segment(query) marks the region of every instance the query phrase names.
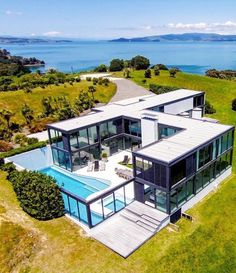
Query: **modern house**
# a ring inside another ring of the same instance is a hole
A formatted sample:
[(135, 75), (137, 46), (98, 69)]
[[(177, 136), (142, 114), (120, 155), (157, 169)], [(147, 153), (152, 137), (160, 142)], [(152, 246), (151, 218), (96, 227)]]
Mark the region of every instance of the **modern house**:
[[(182, 89), (159, 95), (149, 95), (125, 100), (109, 104), (103, 107), (95, 108), (87, 115), (48, 125), (48, 130), (54, 165), (71, 172), (79, 171), (95, 160), (100, 160), (103, 153), (107, 154), (109, 158), (123, 151), (130, 151), (132, 156), (133, 178), (109, 188), (104, 191), (92, 201), (88, 198), (86, 202), (72, 194), (64, 192), (68, 198), (66, 207), (69, 213), (80, 220), (86, 210), (86, 219), (81, 219), (91, 228), (131, 202), (128, 197), (127, 185), (131, 183), (134, 190), (133, 199), (152, 207), (170, 216), (171, 221), (178, 219), (181, 213), (200, 200), (231, 173), (234, 135), (234, 127), (220, 124), (213, 120), (204, 118), (204, 92), (186, 90)], [(113, 200), (106, 205), (105, 199)], [(71, 200), (77, 204), (76, 209)], [(101, 213), (101, 218), (96, 216)], [(101, 208), (97, 209), (98, 203)]]

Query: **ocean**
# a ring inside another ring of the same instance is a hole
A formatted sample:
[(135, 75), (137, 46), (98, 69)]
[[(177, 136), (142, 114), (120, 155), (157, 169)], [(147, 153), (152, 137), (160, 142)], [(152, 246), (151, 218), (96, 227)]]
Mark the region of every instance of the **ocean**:
[(197, 74), (204, 74), (206, 70), (213, 68), (220, 69), (236, 69), (236, 42), (134, 42), (130, 43), (125, 42), (89, 41), (76, 41), (69, 43), (57, 43), (35, 44), (0, 44), (0, 48), (4, 48), (10, 51), (14, 55), (18, 55), (26, 57), (35, 57), (39, 59), (44, 60), (46, 64), (45, 69), (54, 68), (63, 72), (75, 72), (83, 70), (90, 70), (102, 63), (108, 65), (111, 59), (116, 58), (129, 59), (136, 55), (143, 55), (150, 59), (151, 64), (163, 63), (170, 67), (178, 67), (185, 72)]

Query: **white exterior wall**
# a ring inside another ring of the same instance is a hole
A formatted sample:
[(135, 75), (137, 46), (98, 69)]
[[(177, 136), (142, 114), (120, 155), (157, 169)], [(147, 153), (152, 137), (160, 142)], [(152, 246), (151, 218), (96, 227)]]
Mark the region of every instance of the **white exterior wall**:
[(189, 110), (192, 109), (193, 109), (193, 98), (188, 98), (190, 99), (187, 99), (172, 103), (173, 104), (169, 104), (165, 106), (164, 107), (164, 112), (170, 114), (175, 114), (175, 115)]
[(142, 141), (142, 145), (143, 147), (152, 143), (158, 140), (158, 121), (156, 120), (152, 120), (143, 118), (141, 119), (141, 123)]
[(184, 212), (189, 209), (193, 207), (195, 204), (199, 202), (212, 191), (217, 189), (217, 188), (221, 182), (227, 178), (227, 177), (231, 175), (232, 171), (232, 167), (227, 170), (221, 175), (215, 179), (215, 180), (202, 190), (198, 193), (195, 196), (182, 206), (182, 212)]

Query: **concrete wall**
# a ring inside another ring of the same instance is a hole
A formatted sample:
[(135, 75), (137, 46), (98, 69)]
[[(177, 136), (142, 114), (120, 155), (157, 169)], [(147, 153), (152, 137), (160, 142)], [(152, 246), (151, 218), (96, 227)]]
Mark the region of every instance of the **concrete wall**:
[(187, 110), (193, 109), (193, 98), (188, 98), (190, 99), (187, 99), (169, 104), (165, 106), (164, 107), (164, 112), (170, 114), (178, 114), (182, 112), (189, 111)]
[(208, 195), (211, 191), (216, 190), (220, 183), (224, 180), (229, 176), (231, 175), (232, 171), (232, 167), (227, 170), (201, 191), (195, 196), (182, 206), (182, 212), (184, 212), (189, 209), (193, 207), (196, 203), (200, 202), (204, 197)]
[(19, 170), (25, 169), (32, 170), (38, 170), (46, 168), (52, 165), (52, 157), (50, 145), (46, 147), (40, 148), (30, 151), (21, 154), (6, 158), (5, 160), (6, 164), (8, 162), (13, 162)]

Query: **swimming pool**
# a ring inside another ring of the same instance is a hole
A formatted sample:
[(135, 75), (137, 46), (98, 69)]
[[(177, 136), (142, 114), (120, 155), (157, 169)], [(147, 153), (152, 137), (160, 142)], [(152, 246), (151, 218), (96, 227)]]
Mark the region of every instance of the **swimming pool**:
[(74, 195), (81, 197), (85, 199), (90, 195), (101, 190), (103, 190), (109, 187), (109, 181), (102, 180), (90, 177), (81, 176), (69, 173), (66, 173), (54, 167), (50, 167), (40, 170), (40, 172), (55, 178), (56, 181), (58, 185)]

